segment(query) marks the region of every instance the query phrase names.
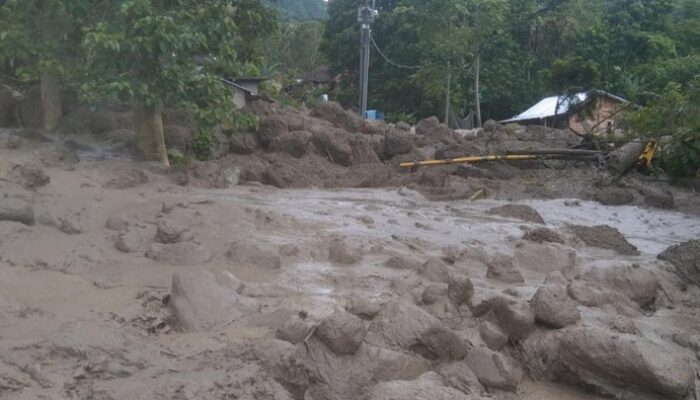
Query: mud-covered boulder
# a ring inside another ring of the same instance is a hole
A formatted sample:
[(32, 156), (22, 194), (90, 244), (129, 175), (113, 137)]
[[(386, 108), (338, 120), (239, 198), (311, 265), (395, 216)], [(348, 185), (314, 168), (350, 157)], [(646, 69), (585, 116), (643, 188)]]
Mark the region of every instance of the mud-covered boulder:
[(234, 154), (245, 155), (252, 154), (256, 152), (259, 146), (257, 137), (252, 134), (244, 133), (238, 133), (231, 136), (229, 144), (229, 148), (230, 152)]
[(203, 269), (180, 270), (173, 274), (171, 292), (169, 304), (180, 327), (187, 331), (208, 331), (227, 326), (241, 319), (248, 313), (256, 309), (255, 301), (240, 296), (237, 291), (241, 284), (237, 278), (227, 271), (211, 271)]
[(419, 269), (419, 274), (424, 278), (428, 280), (433, 282), (437, 282), (448, 283), (450, 279), (449, 271), (446, 263), (440, 258), (436, 257), (432, 257), (425, 262)]
[(35, 223), (34, 202), (34, 194), (19, 185), (8, 182), (0, 181), (0, 221), (12, 221), (21, 223), (27, 225), (32, 225)]
[(458, 135), (448, 127), (445, 125), (440, 123), (436, 117), (429, 117), (418, 122), (415, 128), (416, 134), (422, 136), (447, 144), (449, 144), (458, 140)]
[(46, 186), (50, 183), (50, 178), (39, 165), (28, 163), (24, 163), (22, 164), (18, 164), (12, 167), (9, 176), (12, 181), (22, 184), (26, 189), (34, 189)]
[(363, 258), (361, 253), (355, 249), (351, 249), (343, 239), (337, 239), (332, 241), (329, 247), (329, 260), (334, 263), (344, 265), (351, 265), (359, 263)]
[(629, 243), (619, 230), (610, 226), (604, 225), (590, 227), (586, 226), (573, 225), (569, 227), (576, 236), (588, 246), (598, 248), (611, 250), (623, 255), (640, 255), (639, 250), (634, 246)]
[(374, 299), (359, 295), (351, 295), (349, 298), (345, 307), (346, 310), (354, 315), (366, 320), (371, 320), (381, 311), (386, 304), (386, 300)]
[(518, 342), (527, 337), (535, 329), (535, 315), (529, 304), (525, 301), (518, 299), (506, 297), (501, 297), (494, 301), (492, 312), (497, 321), (507, 334), (512, 341)]
[(593, 282), (602, 287), (624, 295), (644, 308), (655, 302), (659, 285), (657, 278), (651, 270), (642, 267), (638, 265), (631, 266), (614, 262), (600, 262), (595, 264), (589, 265), (579, 273), (579, 278), (586, 281)]
[(444, 385), (456, 389), (465, 394), (469, 395), (480, 396), (483, 388), (477, 377), (471, 369), (465, 360), (460, 360), (441, 364), (436, 371), (440, 376)]
[(390, 303), (381, 311), (373, 321), (370, 327), (373, 341), (378, 341), (393, 348), (413, 351), (429, 359), (444, 358), (452, 359), (465, 355), (469, 348), (468, 343), (439, 320), (422, 309), (408, 302), (398, 300)]
[(696, 285), (700, 285), (700, 240), (691, 240), (681, 244), (672, 246), (668, 248), (657, 256), (659, 259), (669, 262), (673, 264), (679, 276), (685, 281)]
[(153, 243), (148, 249), (146, 253), (146, 257), (162, 263), (173, 265), (196, 265), (208, 263), (213, 257), (209, 249), (202, 244), (191, 241), (186, 242), (182, 242), (165, 244)]
[(687, 355), (667, 345), (662, 345), (640, 336), (619, 333), (592, 327), (575, 327), (560, 331), (551, 331), (559, 333), (534, 336), (523, 343), (522, 349), (531, 367), (531, 371), (537, 371), (540, 378), (582, 386), (603, 394), (626, 400), (639, 399), (684, 399), (693, 385), (694, 373), (690, 367)]
[(534, 310), (536, 320), (550, 327), (559, 329), (576, 323), (581, 317), (579, 311), (575, 302), (569, 298), (566, 287), (562, 285), (547, 285), (539, 288), (532, 299), (531, 303)]
[(571, 298), (580, 304), (589, 307), (610, 307), (620, 314), (627, 316), (636, 316), (641, 315), (637, 304), (624, 295), (618, 292), (602, 288), (594, 283), (580, 280), (576, 280), (567, 286), (567, 292)]
[(416, 380), (408, 381), (400, 380), (380, 383), (374, 386), (367, 397), (367, 400), (404, 400), (408, 399), (415, 400), (470, 400), (471, 397), (454, 388), (446, 386), (442, 383), (440, 377), (434, 373), (427, 373)]
[(631, 191), (623, 188), (613, 187), (607, 187), (599, 190), (594, 194), (594, 199), (598, 202), (604, 205), (613, 206), (620, 206), (629, 204), (634, 201), (634, 196)]
[(448, 285), (443, 283), (429, 283), (425, 288), (421, 296), (421, 302), (426, 305), (430, 305), (434, 304), (447, 295)]
[(310, 150), (312, 134), (307, 131), (294, 131), (288, 133), (282, 134), (272, 139), (269, 145), (269, 150), (275, 152), (284, 153), (296, 158), (300, 158), (306, 155)]
[(564, 240), (561, 235), (557, 232), (547, 228), (536, 228), (538, 229), (528, 230), (523, 236), (523, 240), (525, 240), (537, 243), (551, 243), (564, 244)]
[(412, 136), (409, 133), (397, 131), (391, 131), (386, 134), (384, 145), (384, 153), (386, 158), (390, 159), (395, 156), (409, 153), (413, 148)]
[(508, 342), (508, 337), (506, 333), (497, 325), (489, 321), (482, 321), (479, 325), (479, 333), (481, 338), (488, 348), (492, 350), (497, 351), (504, 347)]
[(467, 356), (467, 363), (470, 368), (476, 375), (480, 383), (489, 388), (497, 389), (515, 392), (522, 378), (522, 370), (515, 360), (506, 355), (482, 347), (471, 350)]
[(270, 145), (271, 141), (278, 136), (289, 133), (288, 127), (282, 116), (278, 115), (271, 115), (260, 118), (258, 130), (258, 139), (262, 146), (266, 147)]
[(294, 344), (300, 343), (305, 340), (309, 335), (315, 326), (314, 322), (305, 316), (299, 315), (295, 315), (279, 327), (277, 329), (275, 333), (275, 338)]
[(281, 268), (282, 262), (278, 251), (270, 246), (265, 246), (262, 244), (257, 244), (253, 241), (241, 240), (236, 240), (230, 244), (226, 256), (229, 262), (238, 266), (273, 270)]
[(347, 167), (351, 165), (352, 152), (352, 148), (349, 141), (349, 134), (345, 131), (333, 128), (319, 131), (314, 131), (312, 137), (312, 142), (315, 147), (318, 154), (336, 164)]
[(362, 344), (367, 333), (367, 329), (362, 319), (343, 310), (338, 310), (323, 320), (316, 329), (315, 334), (319, 339), (323, 343), (336, 354), (350, 355), (355, 354)]
[(160, 219), (157, 224), (156, 240), (160, 243), (166, 244), (179, 242), (182, 238), (184, 233), (187, 231), (187, 227), (178, 223), (177, 221), (173, 221), (166, 219)]
[(518, 219), (523, 221), (541, 224), (545, 224), (545, 222), (541, 215), (534, 209), (530, 206), (514, 204), (507, 204), (507, 205), (491, 208), (487, 213), (491, 215), (496, 215), (508, 218)]
[(674, 197), (672, 192), (658, 189), (650, 188), (644, 188), (641, 192), (644, 198), (645, 203), (649, 206), (664, 209), (675, 209), (676, 205)]
[(518, 268), (547, 274), (557, 271), (565, 272), (574, 270), (576, 263), (576, 252), (572, 249), (562, 245), (554, 243), (537, 243), (526, 241), (518, 244), (514, 256), (515, 263)]
[(447, 293), (448, 297), (453, 304), (457, 306), (468, 303), (474, 292), (473, 284), (470, 278), (465, 275), (457, 274), (453, 274), (449, 276)]
[(488, 268), (486, 278), (493, 279), (506, 283), (523, 283), (524, 279), (520, 271), (519, 271), (513, 258), (507, 255), (499, 254), (494, 257), (493, 259), (488, 262)]
[(358, 135), (349, 139), (349, 143), (351, 148), (351, 156), (350, 161), (351, 165), (375, 164), (380, 162), (380, 156), (376, 153), (375, 148), (371, 140), (367, 137), (363, 135)]
[(343, 109), (341, 105), (335, 102), (324, 102), (311, 112), (311, 116), (331, 122), (336, 128), (340, 128), (352, 133), (360, 133), (364, 132), (365, 121), (361, 116), (348, 110)]

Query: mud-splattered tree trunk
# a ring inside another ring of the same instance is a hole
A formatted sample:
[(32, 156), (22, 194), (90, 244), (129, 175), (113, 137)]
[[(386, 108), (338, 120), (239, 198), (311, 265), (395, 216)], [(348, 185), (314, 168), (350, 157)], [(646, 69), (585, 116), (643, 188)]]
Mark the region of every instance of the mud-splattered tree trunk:
[(135, 112), (135, 118), (137, 147), (142, 156), (147, 160), (158, 161), (164, 166), (169, 166), (169, 162), (164, 139), (164, 132), (161, 109), (156, 108), (143, 105), (137, 105), (134, 110)]
[(54, 131), (58, 126), (63, 114), (60, 89), (58, 81), (54, 75), (48, 72), (44, 72), (41, 77), (41, 100), (43, 119), (43, 128), (48, 132)]

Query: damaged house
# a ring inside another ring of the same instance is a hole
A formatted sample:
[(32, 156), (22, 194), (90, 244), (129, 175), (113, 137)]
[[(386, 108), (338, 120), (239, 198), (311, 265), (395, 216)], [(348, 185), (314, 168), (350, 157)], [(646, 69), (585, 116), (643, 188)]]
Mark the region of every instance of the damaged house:
[(512, 118), (500, 122), (503, 123), (515, 123), (523, 125), (541, 125), (561, 129), (569, 129), (579, 135), (612, 135), (622, 130), (618, 116), (630, 104), (627, 100), (606, 92), (597, 90), (569, 95), (548, 97), (542, 100), (524, 112)]

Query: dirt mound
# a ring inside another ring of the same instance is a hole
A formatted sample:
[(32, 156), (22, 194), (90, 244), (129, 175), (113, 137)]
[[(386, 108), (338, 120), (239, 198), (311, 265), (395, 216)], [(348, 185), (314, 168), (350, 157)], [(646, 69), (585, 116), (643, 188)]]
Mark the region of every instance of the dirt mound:
[(638, 255), (640, 254), (637, 248), (629, 243), (621, 233), (616, 229), (607, 225), (601, 225), (592, 227), (573, 225), (568, 228), (588, 246), (604, 249), (612, 250), (623, 255)]
[(603, 205), (618, 206), (630, 204), (634, 201), (634, 196), (631, 191), (623, 188), (609, 187), (598, 190), (594, 195), (594, 199)]
[(657, 256), (660, 259), (669, 262), (673, 264), (679, 276), (687, 282), (692, 283), (696, 285), (700, 285), (700, 240), (692, 240), (681, 244), (670, 247)]
[(545, 224), (545, 222), (541, 215), (531, 207), (524, 205), (508, 204), (503, 206), (493, 208), (488, 211), (488, 214), (495, 215), (522, 220), (523, 221), (541, 224)]

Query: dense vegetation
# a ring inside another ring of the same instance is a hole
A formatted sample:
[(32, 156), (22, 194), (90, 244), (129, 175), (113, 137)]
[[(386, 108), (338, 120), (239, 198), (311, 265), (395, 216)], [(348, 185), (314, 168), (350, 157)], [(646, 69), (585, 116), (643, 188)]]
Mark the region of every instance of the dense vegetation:
[[(544, 96), (562, 92), (599, 88), (634, 100), (643, 99), (645, 93), (662, 91), (670, 80), (683, 85), (700, 73), (700, 0), (381, 0), (381, 14), (374, 25), (374, 39), (385, 56), (400, 67), (389, 62), (373, 48), (370, 83), (370, 107), (383, 109), (394, 118), (416, 119), (431, 115), (444, 115), (449, 75), (451, 84), (449, 96), (454, 112), (463, 117), (475, 106), (475, 73), (477, 64), (481, 80), (479, 96), (484, 118), (502, 119), (513, 115)], [(355, 18), (358, 1), (353, 0), (335, 0), (329, 4), (329, 20), (326, 28), (323, 46), (336, 72), (347, 71), (346, 87), (337, 97), (347, 106), (355, 106), (359, 27)]]
[(322, 20), (327, 18), (326, 2), (322, 0), (265, 0), (266, 5), (274, 7), (277, 10), (279, 18), (283, 21), (297, 21)]

